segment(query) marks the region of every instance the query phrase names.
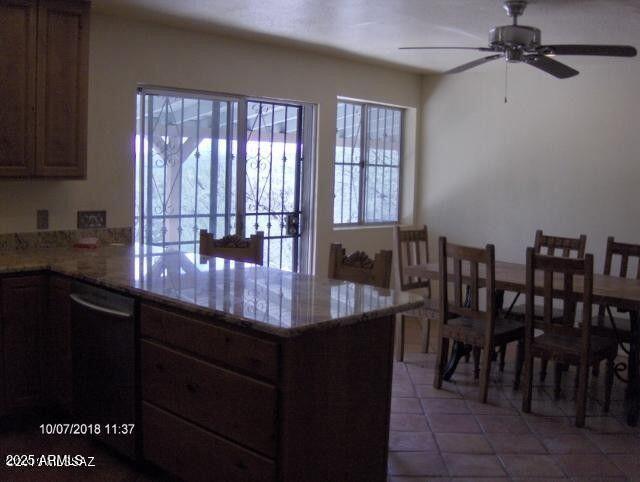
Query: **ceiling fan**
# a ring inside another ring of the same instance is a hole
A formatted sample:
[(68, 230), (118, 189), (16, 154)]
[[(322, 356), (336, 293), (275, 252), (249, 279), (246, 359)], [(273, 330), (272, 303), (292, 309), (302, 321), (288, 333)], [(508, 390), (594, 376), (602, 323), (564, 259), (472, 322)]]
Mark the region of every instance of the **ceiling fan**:
[(400, 50), (435, 50), (439, 49), (452, 50), (474, 50), (482, 52), (493, 52), (491, 55), (469, 62), (445, 72), (445, 74), (453, 74), (462, 72), (483, 64), (502, 58), (510, 63), (523, 62), (561, 79), (572, 77), (578, 75), (578, 71), (552, 58), (557, 55), (577, 55), (623, 57), (633, 57), (637, 55), (637, 49), (631, 46), (615, 45), (574, 45), (570, 44), (548, 45), (541, 45), (541, 33), (540, 29), (528, 26), (518, 25), (518, 17), (522, 15), (527, 5), (527, 0), (505, 0), (503, 6), (509, 16), (513, 18), (513, 25), (498, 26), (489, 31), (489, 47), (401, 47)]

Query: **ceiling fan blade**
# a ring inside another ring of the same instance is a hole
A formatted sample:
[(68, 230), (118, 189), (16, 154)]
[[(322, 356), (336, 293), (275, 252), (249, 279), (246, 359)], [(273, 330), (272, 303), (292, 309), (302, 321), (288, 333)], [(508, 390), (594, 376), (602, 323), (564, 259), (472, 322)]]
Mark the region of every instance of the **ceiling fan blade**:
[(596, 56), (629, 57), (635, 57), (637, 54), (637, 49), (631, 46), (617, 45), (545, 45), (538, 48), (538, 52), (547, 55), (573, 55)]
[(503, 54), (496, 54), (490, 56), (484, 57), (461, 65), (448, 71), (444, 72), (444, 74), (454, 74), (462, 72), (483, 64), (503, 57)]
[(560, 79), (572, 77), (579, 74), (578, 71), (566, 65), (544, 55), (540, 54), (535, 54), (523, 57), (524, 62)]
[(399, 50), (463, 50), (486, 51), (494, 51), (494, 49), (486, 47), (433, 47), (435, 46), (423, 47), (418, 46), (416, 47), (399, 47)]

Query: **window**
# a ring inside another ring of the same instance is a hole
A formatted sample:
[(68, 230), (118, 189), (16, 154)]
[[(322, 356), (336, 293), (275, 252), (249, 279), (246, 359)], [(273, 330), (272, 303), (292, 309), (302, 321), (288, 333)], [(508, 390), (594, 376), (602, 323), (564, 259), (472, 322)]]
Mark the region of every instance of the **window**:
[(397, 222), (399, 214), (399, 190), (403, 110), (379, 105), (339, 101), (337, 108), (335, 167), (334, 174), (334, 224), (368, 224)]
[(310, 194), (312, 163), (305, 161), (305, 153), (312, 151), (312, 129), (304, 129), (306, 119), (313, 119), (313, 106), (281, 101), (142, 87), (138, 96), (136, 151), (136, 204), (135, 227), (136, 241), (167, 250), (198, 252), (199, 230), (205, 229), (218, 238), (231, 234), (247, 236), (261, 230), (264, 234), (264, 264), (288, 271), (308, 270), (311, 219), (309, 217), (311, 198)]
[[(148, 244), (186, 251), (194, 251), (199, 238), (199, 229), (206, 229), (218, 238), (235, 231), (236, 211), (235, 191), (236, 187), (236, 173), (238, 102), (230, 99), (218, 99), (199, 96), (186, 96), (161, 92), (148, 92), (139, 96), (138, 139), (136, 146), (138, 150), (138, 178), (145, 182), (136, 182), (136, 226), (136, 234)], [(141, 147), (140, 138), (145, 142)]]

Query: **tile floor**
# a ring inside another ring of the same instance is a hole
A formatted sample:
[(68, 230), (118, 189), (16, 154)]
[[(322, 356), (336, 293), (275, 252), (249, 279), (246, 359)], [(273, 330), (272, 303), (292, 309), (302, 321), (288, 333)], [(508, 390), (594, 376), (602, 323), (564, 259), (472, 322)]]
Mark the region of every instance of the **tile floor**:
[(389, 461), (389, 482), (423, 482), (429, 480), (474, 480), (553, 481), (557, 480), (596, 481), (640, 481), (640, 428), (631, 428), (624, 423), (623, 410), (624, 384), (615, 379), (611, 413), (603, 414), (601, 402), (604, 388), (604, 376), (591, 379), (586, 427), (580, 430), (574, 426), (573, 371), (563, 377), (563, 390), (560, 400), (553, 400), (553, 378), (551, 369), (544, 384), (539, 383), (537, 367), (535, 371), (532, 414), (523, 414), (521, 410), (521, 392), (512, 390), (514, 371), (513, 355), (510, 351), (504, 374), (494, 366), (488, 404), (478, 403), (478, 384), (473, 377), (473, 363), (461, 363), (451, 382), (445, 382), (442, 391), (432, 387), (435, 363), (435, 355), (417, 353), (418, 346), (409, 345), (405, 363), (395, 363), (394, 372)]

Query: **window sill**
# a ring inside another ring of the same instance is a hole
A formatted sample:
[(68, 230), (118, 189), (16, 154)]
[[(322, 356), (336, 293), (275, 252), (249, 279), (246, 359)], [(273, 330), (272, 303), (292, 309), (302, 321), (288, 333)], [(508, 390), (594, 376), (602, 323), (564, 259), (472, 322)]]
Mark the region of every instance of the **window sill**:
[(361, 224), (339, 225), (333, 225), (333, 231), (345, 231), (367, 229), (389, 229), (393, 227), (399, 223), (395, 222), (389, 222), (391, 223), (367, 224)]

